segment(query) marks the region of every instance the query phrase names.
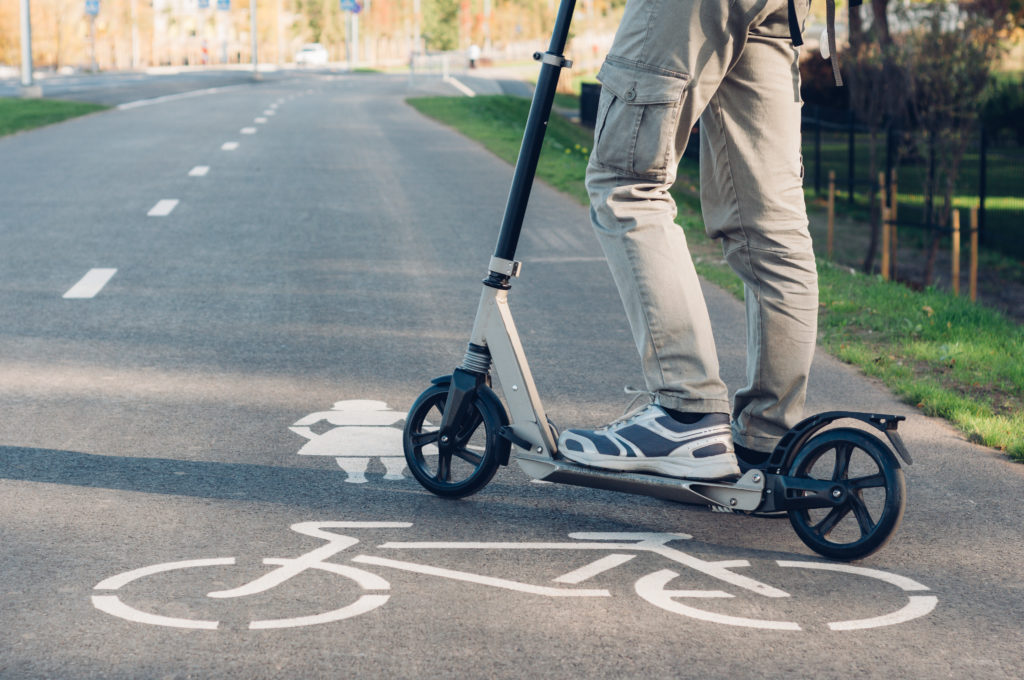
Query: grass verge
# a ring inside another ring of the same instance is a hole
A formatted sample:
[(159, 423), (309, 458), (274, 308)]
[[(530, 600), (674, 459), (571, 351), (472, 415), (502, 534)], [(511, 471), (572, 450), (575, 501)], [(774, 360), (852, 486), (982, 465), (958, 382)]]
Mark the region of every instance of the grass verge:
[(47, 125), (108, 108), (97, 104), (43, 99), (30, 99), (0, 98), (0, 136)]
[[(1024, 328), (999, 313), (937, 290), (916, 291), (819, 260), (820, 310), (819, 341), (829, 352), (880, 380), (903, 399), (930, 415), (944, 418), (962, 430), (970, 440), (1007, 452), (1012, 459), (1024, 462)], [(502, 96), (467, 98), (430, 97), (409, 99), (409, 103), (421, 112), (451, 126), (513, 164), (516, 159), (529, 106), (528, 100)], [(585, 203), (587, 199), (583, 181), (592, 133), (555, 116), (550, 122), (536, 176)], [(695, 210), (691, 174), (682, 172), (675, 191), (680, 223), (685, 231), (700, 275), (742, 298), (742, 285), (725, 263), (717, 246), (706, 237), (699, 212)]]

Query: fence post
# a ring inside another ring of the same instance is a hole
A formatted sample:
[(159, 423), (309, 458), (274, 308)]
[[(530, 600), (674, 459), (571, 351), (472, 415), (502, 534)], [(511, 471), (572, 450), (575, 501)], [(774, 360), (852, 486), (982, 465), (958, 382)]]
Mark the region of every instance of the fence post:
[(836, 176), (834, 170), (829, 170), (828, 200), (828, 209), (827, 213), (828, 217), (827, 242), (827, 255), (830, 260), (833, 258), (834, 232), (835, 218), (835, 184)]
[(954, 209), (952, 213), (952, 269), (951, 273), (952, 279), (952, 286), (954, 294), (958, 296), (960, 292), (960, 210)]
[(977, 302), (978, 253), (979, 239), (979, 210), (977, 206), (973, 206), (971, 210), (970, 220), (971, 236), (971, 250), (970, 261), (969, 284), (970, 298), (972, 302)]
[(979, 193), (978, 224), (979, 236), (983, 241), (985, 225), (987, 184), (987, 157), (988, 137), (987, 130), (984, 124), (979, 122), (980, 141), (979, 160)]
[(881, 264), (880, 266), (882, 278), (887, 281), (890, 279), (890, 238), (889, 225), (890, 217), (889, 210), (886, 204), (885, 172), (880, 172), (878, 176), (878, 185), (880, 209), (881, 233)]
[(891, 169), (890, 192), (890, 215), (891, 255), (891, 275), (893, 279), (898, 279), (898, 171), (895, 167)]
[(821, 106), (814, 106), (815, 116), (814, 156), (815, 160), (815, 176), (814, 180), (815, 192), (815, 196), (820, 196), (821, 192), (821, 133), (822, 129), (821, 110)]
[(854, 206), (855, 176), (855, 114), (851, 109), (848, 113), (848, 137), (847, 182), (849, 195), (848, 200), (850, 206)]
[[(886, 175), (891, 177), (895, 169), (895, 132), (890, 124), (886, 129)], [(889, 193), (888, 198), (891, 207), (893, 198)]]

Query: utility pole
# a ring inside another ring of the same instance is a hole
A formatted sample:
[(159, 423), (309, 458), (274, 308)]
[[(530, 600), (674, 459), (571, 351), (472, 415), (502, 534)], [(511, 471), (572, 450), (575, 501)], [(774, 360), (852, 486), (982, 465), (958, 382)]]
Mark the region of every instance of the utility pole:
[(96, 18), (95, 15), (90, 15), (90, 55), (91, 65), (90, 69), (94, 73), (98, 71), (98, 66), (96, 58), (96, 43), (95, 22)]
[(130, 7), (131, 31), (131, 70), (137, 69), (139, 62), (139, 41), (137, 17), (137, 0), (131, 0)]
[(283, 56), (283, 0), (277, 0), (277, 62), (278, 66), (282, 65), (284, 61)]
[(90, 32), (90, 49), (91, 71), (94, 72), (98, 71), (98, 67), (96, 59), (96, 45), (95, 26), (96, 16), (99, 10), (99, 0), (86, 0), (85, 5), (85, 13), (89, 16)]
[(484, 52), (488, 54), (490, 53), (492, 45), (491, 36), (491, 24), (492, 4), (491, 0), (484, 0), (484, 23), (483, 21)]
[(30, 0), (21, 0), (20, 6), (22, 59), (21, 60), (21, 96), (25, 98), (38, 98), (42, 96), (42, 87), (33, 83), (33, 70), (31, 36)]
[(250, 0), (250, 19), (252, 71), (254, 80), (260, 80), (261, 78), (258, 69), (258, 37), (257, 32), (258, 28), (257, 23), (257, 0)]

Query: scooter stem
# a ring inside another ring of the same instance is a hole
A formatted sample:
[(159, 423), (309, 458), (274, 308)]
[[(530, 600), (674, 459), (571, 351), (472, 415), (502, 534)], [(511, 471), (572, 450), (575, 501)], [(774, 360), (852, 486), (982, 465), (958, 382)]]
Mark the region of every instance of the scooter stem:
[(535, 90), (513, 178), (495, 251), (494, 257), (504, 260), (514, 260), (520, 234), (546, 130), (552, 107), (561, 69), (572, 65), (562, 55), (567, 39), (576, 0), (561, 0), (548, 51), (544, 54), (535, 53), (533, 57), (543, 63)]

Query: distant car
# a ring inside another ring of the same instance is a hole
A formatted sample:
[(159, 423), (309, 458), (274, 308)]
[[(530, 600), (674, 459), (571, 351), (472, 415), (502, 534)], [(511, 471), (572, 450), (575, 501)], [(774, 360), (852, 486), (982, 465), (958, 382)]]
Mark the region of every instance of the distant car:
[(311, 43), (303, 46), (295, 55), (295, 63), (298, 65), (317, 65), (319, 66), (326, 65), (328, 61), (328, 53), (325, 47), (319, 43)]

